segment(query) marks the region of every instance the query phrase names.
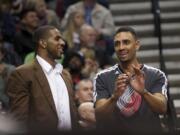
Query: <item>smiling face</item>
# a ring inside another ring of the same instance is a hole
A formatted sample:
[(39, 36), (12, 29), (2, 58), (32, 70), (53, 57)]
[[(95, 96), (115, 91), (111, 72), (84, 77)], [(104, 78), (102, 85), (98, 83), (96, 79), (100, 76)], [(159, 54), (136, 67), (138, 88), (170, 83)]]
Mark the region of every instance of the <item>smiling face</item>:
[(33, 29), (37, 28), (38, 26), (39, 20), (35, 11), (27, 11), (26, 15), (22, 18), (22, 23), (26, 25), (26, 27)]
[(62, 57), (60, 56), (62, 56), (65, 44), (64, 39), (63, 41), (62, 36), (60, 32), (58, 31), (60, 30), (55, 29), (51, 29), (49, 32), (49, 39), (48, 37), (46, 41), (45, 39), (47, 46), (46, 44), (46, 49), (48, 56), (49, 57), (53, 59), (58, 59)]
[(131, 62), (136, 59), (136, 52), (139, 48), (140, 47), (139, 45), (139, 41), (129, 32), (120, 32), (116, 34), (114, 38), (114, 48), (117, 56), (121, 63), (122, 62)]

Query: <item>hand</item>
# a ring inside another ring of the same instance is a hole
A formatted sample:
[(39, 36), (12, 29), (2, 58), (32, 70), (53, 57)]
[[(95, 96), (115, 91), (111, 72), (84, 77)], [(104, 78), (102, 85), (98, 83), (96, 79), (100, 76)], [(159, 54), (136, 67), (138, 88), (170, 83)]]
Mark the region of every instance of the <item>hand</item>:
[(113, 94), (113, 98), (118, 99), (120, 95), (121, 96), (123, 94), (127, 87), (129, 82), (129, 76), (126, 74), (122, 74), (118, 76), (115, 83), (115, 89)]
[(90, 129), (95, 127), (95, 123), (93, 123), (86, 121), (81, 121), (80, 119), (79, 123), (81, 127)]
[(137, 67), (136, 67), (133, 65), (134, 74), (132, 75), (131, 75), (128, 73), (127, 73), (130, 78), (129, 82), (132, 88), (140, 94), (143, 94), (145, 87), (145, 77), (143, 71), (142, 71)]

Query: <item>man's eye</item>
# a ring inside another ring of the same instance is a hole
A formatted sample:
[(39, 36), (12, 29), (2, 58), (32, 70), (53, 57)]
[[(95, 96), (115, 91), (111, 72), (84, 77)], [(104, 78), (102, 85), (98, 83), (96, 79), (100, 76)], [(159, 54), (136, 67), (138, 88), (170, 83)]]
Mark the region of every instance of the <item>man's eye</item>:
[(114, 44), (114, 46), (118, 46), (120, 43), (121, 42), (115, 41)]
[(122, 42), (126, 45), (130, 44), (130, 41), (129, 40), (125, 40)]

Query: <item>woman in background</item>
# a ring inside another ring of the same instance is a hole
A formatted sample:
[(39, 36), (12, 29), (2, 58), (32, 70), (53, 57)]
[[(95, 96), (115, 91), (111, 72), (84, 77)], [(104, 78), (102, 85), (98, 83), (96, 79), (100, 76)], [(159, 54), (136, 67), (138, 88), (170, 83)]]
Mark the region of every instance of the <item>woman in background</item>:
[(79, 44), (80, 43), (79, 38), (79, 31), (80, 27), (84, 24), (85, 20), (84, 22), (84, 15), (83, 11), (79, 10), (75, 10), (77, 11), (72, 12), (69, 17), (64, 31), (63, 34), (64, 39), (67, 41), (68, 47), (70, 49), (74, 48), (76, 44)]

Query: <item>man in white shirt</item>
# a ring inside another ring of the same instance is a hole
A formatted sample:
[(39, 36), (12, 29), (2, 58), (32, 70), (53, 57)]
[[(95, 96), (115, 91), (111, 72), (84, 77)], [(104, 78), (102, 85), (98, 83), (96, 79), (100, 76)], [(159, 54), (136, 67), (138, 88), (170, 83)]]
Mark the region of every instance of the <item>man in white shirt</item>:
[(35, 51), (36, 57), (35, 61), (30, 64), (26, 64), (19, 67), (11, 74), (8, 84), (7, 92), (10, 99), (10, 111), (18, 122), (24, 126), (25, 125), (27, 130), (55, 130), (57, 129), (61, 131), (70, 131), (77, 127), (77, 118), (76, 116), (77, 112), (73, 98), (72, 82), (71, 77), (69, 73), (63, 69), (62, 65), (57, 63), (55, 60), (60, 58), (63, 53), (65, 43), (62, 38), (60, 31), (56, 28), (52, 26), (42, 26), (36, 30), (34, 34), (34, 38), (36, 45)]

